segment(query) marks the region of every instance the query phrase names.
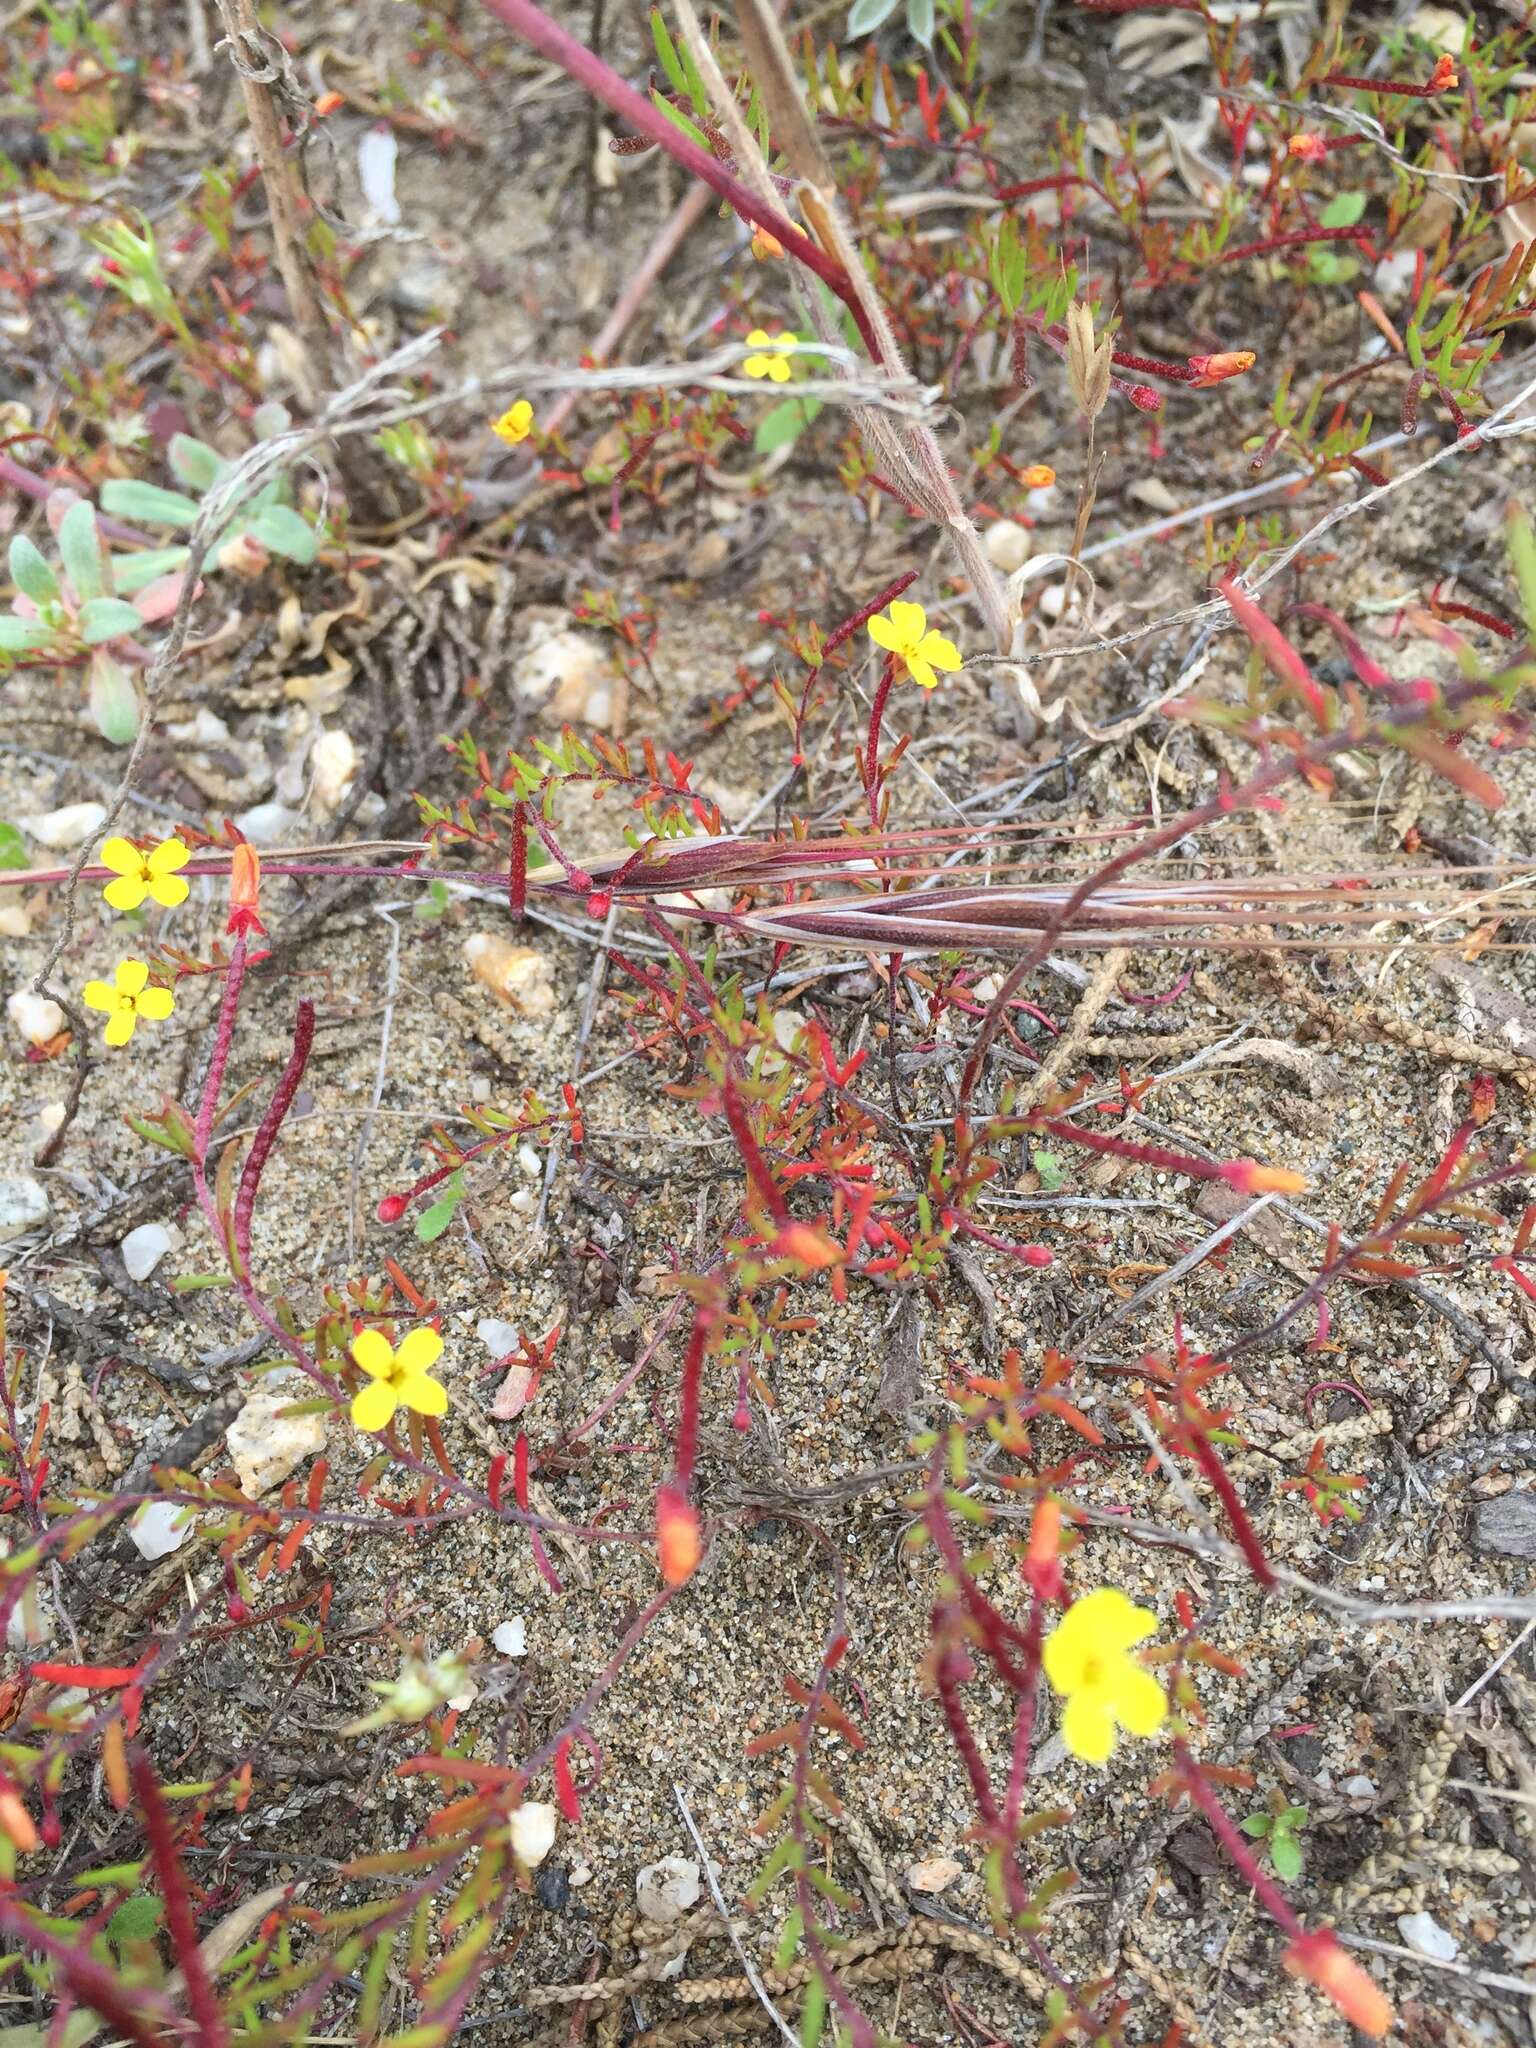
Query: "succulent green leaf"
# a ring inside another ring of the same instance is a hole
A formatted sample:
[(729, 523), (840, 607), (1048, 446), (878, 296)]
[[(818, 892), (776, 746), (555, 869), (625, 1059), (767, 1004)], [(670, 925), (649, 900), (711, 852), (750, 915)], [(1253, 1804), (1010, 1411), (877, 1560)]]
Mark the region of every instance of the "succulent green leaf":
[(56, 601), (59, 595), (58, 582), (51, 567), (33, 542), (27, 536), (18, 534), (12, 538), (9, 551), (9, 569), (12, 580), (24, 596), (39, 606)]
[(895, 11), (896, 0), (856, 0), (848, 19), (846, 34), (850, 38), (868, 35), (881, 27)]
[(79, 615), (80, 634), (86, 645), (96, 646), (127, 633), (139, 630), (144, 622), (132, 605), (117, 597), (99, 597), (89, 601), (81, 607)]
[(112, 558), (114, 590), (121, 596), (132, 596), (162, 576), (184, 565), (188, 558), (188, 549), (181, 545)]
[(35, 621), (22, 619), (12, 614), (0, 615), (0, 653), (7, 654), (23, 653), (47, 646), (53, 638), (49, 628)]
[(191, 497), (134, 479), (113, 479), (101, 486), (102, 508), (114, 516), (140, 523), (177, 528), (189, 527), (196, 519), (199, 509), (197, 501)]
[(24, 870), (31, 865), (24, 839), (16, 825), (0, 820), (0, 871), (13, 870)]
[(189, 492), (204, 493), (214, 484), (229, 465), (212, 446), (191, 436), (178, 433), (172, 437), (167, 449), (167, 456), (172, 471)]
[(1367, 196), (1363, 191), (1346, 191), (1337, 194), (1324, 208), (1319, 216), (1319, 224), (1326, 228), (1334, 229), (1352, 227), (1358, 223), (1366, 210)]
[(1281, 1879), (1288, 1882), (1293, 1880), (1302, 1872), (1303, 1852), (1294, 1835), (1281, 1829), (1275, 1833), (1270, 1845), (1270, 1859), (1277, 1874)]
[(82, 603), (105, 594), (106, 584), (94, 507), (87, 500), (77, 499), (66, 511), (58, 529), (57, 540), (62, 562), (77, 601)]
[(318, 552), (318, 537), (313, 527), (298, 512), (280, 505), (266, 505), (243, 522), (244, 530), (271, 552), (303, 566), (313, 564)]
[(129, 745), (138, 728), (138, 699), (132, 677), (106, 649), (98, 647), (91, 657), (89, 691), (90, 712), (98, 731), (112, 745)]
[(810, 425), (822, 408), (822, 401), (809, 397), (795, 397), (775, 406), (759, 422), (754, 435), (754, 448), (758, 454), (770, 454), (780, 447), (795, 440)]
[(932, 49), (935, 21), (935, 9), (934, 0), (907, 0), (907, 22), (909, 33), (926, 49)]

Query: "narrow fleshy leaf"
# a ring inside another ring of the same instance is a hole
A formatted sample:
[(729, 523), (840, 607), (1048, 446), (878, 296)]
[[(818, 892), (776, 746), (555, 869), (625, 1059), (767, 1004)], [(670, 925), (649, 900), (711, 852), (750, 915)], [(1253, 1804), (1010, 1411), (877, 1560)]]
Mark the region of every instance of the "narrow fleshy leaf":
[(177, 528), (189, 527), (196, 519), (199, 509), (197, 501), (181, 493), (133, 479), (113, 479), (102, 485), (101, 498), (103, 509), (114, 516), (139, 523)]
[(9, 551), (9, 569), (12, 580), (20, 591), (35, 604), (40, 606), (56, 601), (59, 595), (58, 582), (51, 567), (30, 538), (18, 534), (12, 538)]
[(118, 597), (97, 597), (81, 606), (78, 618), (80, 635), (86, 645), (96, 646), (127, 633), (138, 631), (144, 621), (133, 605)]
[(76, 600), (81, 603), (106, 594), (106, 580), (94, 506), (80, 498), (69, 506), (59, 525), (57, 535), (61, 559)]

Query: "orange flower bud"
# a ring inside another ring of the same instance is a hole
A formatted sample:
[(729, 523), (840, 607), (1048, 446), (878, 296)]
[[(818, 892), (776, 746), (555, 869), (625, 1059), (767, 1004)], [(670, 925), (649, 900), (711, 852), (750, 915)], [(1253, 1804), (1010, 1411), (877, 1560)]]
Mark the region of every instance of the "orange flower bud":
[(8, 1785), (0, 1784), (0, 1827), (18, 1853), (30, 1854), (40, 1846), (38, 1832), (24, 1803), (16, 1791)]
[(773, 234), (759, 226), (754, 229), (750, 244), (751, 252), (755, 260), (761, 261), (784, 256), (783, 246)]
[(837, 1265), (843, 1257), (838, 1248), (823, 1231), (804, 1223), (792, 1222), (780, 1230), (773, 1240), (771, 1250), (774, 1257), (793, 1260), (810, 1271), (822, 1270)]
[(1293, 1195), (1303, 1193), (1309, 1187), (1306, 1177), (1291, 1170), (1264, 1166), (1252, 1161), (1233, 1161), (1221, 1166), (1221, 1176), (1240, 1193), (1251, 1195), (1270, 1194)]
[(1290, 156), (1308, 162), (1321, 162), (1327, 157), (1326, 141), (1319, 135), (1302, 132), (1289, 137), (1286, 150)]
[(1330, 1930), (1321, 1929), (1299, 1936), (1284, 1953), (1283, 1963), (1292, 1974), (1305, 1977), (1323, 1991), (1351, 2024), (1372, 2038), (1383, 2038), (1394, 2022), (1393, 2008), (1369, 1975), (1344, 1952)]
[(1193, 387), (1198, 388), (1214, 385), (1249, 371), (1256, 360), (1255, 352), (1248, 349), (1188, 357), (1188, 365), (1193, 375), (1190, 381)]
[(1036, 1503), (1023, 1567), (1025, 1579), (1042, 1598), (1060, 1601), (1065, 1593), (1059, 1558), (1061, 1523), (1060, 1506), (1054, 1496), (1045, 1495)]
[(1021, 473), (1020, 482), (1030, 490), (1043, 489), (1053, 485), (1056, 480), (1056, 472), (1049, 464), (1038, 463), (1029, 466)]
[(1430, 90), (1438, 92), (1457, 89), (1459, 82), (1459, 76), (1453, 58), (1447, 53), (1441, 55), (1436, 64), (1429, 81)]
[(260, 863), (256, 850), (244, 841), (240, 841), (234, 849), (231, 866), (231, 906), (226, 928), (227, 932), (263, 935), (265, 930), (259, 915)]
[(324, 118), (336, 112), (344, 103), (344, 97), (339, 91), (331, 90), (320, 95), (315, 101), (314, 110), (317, 117)]
[(668, 1585), (679, 1586), (686, 1582), (696, 1568), (703, 1550), (697, 1513), (679, 1489), (669, 1485), (661, 1488), (657, 1494), (656, 1509), (659, 1560), (663, 1577)]

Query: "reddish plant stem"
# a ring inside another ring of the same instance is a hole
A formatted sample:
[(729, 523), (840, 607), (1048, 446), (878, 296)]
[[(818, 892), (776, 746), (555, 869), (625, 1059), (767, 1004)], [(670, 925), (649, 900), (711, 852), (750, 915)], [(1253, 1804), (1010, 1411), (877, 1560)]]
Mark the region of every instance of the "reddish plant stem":
[(896, 661), (893, 655), (887, 654), (875, 692), (871, 709), (866, 745), (865, 782), (872, 831), (879, 831), (878, 807), (880, 786), (879, 767), (879, 744), (886, 705), (894, 682)]
[(958, 1629), (958, 1610), (935, 1606), (930, 1616), (930, 1633), (937, 1645), (933, 1667), (935, 1688), (950, 1736), (965, 1769), (979, 1816), (989, 1830), (997, 1831), (1000, 1817), (985, 1764), (960, 1698), (960, 1686), (971, 1674), (971, 1661), (955, 1639)]
[(230, 1051), (247, 960), (247, 937), (242, 930), (236, 937), (230, 955), (213, 1048), (195, 1123), (194, 1142), (198, 1159), (206, 1162), (218, 1099)]
[(1284, 1895), (1259, 1866), (1246, 1841), (1215, 1796), (1183, 1738), (1176, 1738), (1173, 1746), (1180, 1786), (1206, 1819), (1231, 1862), (1274, 1922), (1294, 1941), (1304, 1933), (1302, 1924)]
[(782, 1228), (791, 1221), (787, 1205), (761, 1152), (733, 1076), (727, 1068), (722, 1089), (722, 1105), (727, 1122), (740, 1151), (750, 1181), (776, 1225)]
[(1219, 263), (1228, 263), (1297, 246), (1338, 241), (1357, 241), (1370, 246), (1371, 238), (1367, 230), (1357, 226), (1348, 228), (1313, 228), (1294, 231), (1222, 251), (1215, 260)]
[(1376, 80), (1363, 76), (1347, 74), (1328, 74), (1317, 82), (1322, 85), (1384, 96), (1402, 96), (1426, 99), (1439, 97), (1445, 88), (1432, 82), (1420, 83), (1398, 80)]
[(1200, 1424), (1187, 1420), (1184, 1433), (1190, 1452), (1219, 1498), (1235, 1538), (1256, 1580), (1268, 1591), (1278, 1584), (1275, 1574), (1260, 1544), (1241, 1500), (1222, 1462)]
[[(39, 476), (5, 455), (0, 454), (0, 484), (8, 484), (24, 495), (38, 501), (46, 501), (54, 490), (73, 488), (58, 480), (52, 481)], [(97, 512), (98, 530), (108, 539), (148, 549), (154, 548), (156, 544), (153, 539), (135, 529)]]
[(269, 1154), (290, 1108), (306, 1066), (313, 1041), (315, 1025), (314, 1003), (304, 999), (298, 1005), (292, 1050), (272, 1100), (255, 1135), (240, 1177), (234, 1212), (234, 1249), (241, 1269), (248, 1275), (251, 1220), (262, 1176)]
[(508, 873), (508, 894), (509, 908), (514, 921), (523, 922), (526, 912), (528, 869), (528, 838), (527, 805), (519, 801), (513, 807), (511, 848)]
[(777, 211), (761, 201), (589, 49), (565, 31), (530, 0), (482, 0), (487, 9), (631, 125), (720, 194), (743, 217), (772, 234), (786, 252), (808, 268), (848, 307), (873, 362), (883, 361), (878, 341), (870, 328), (857, 293), (843, 269)]
[[(165, 2048), (166, 2041), (176, 2039), (184, 2022), (149, 1986), (136, 1986), (134, 1996), (155, 2005), (154, 2018), (142, 2017), (130, 2003), (122, 1978), (76, 1942), (66, 1942), (55, 1936), (9, 1898), (0, 1897), (0, 1933), (19, 1946), (42, 1955), (53, 1963), (73, 1999), (101, 2017), (119, 2035), (136, 2044), (136, 2048)], [(63, 2017), (62, 2012), (55, 2008), (55, 2023)]]
[(679, 1418), (674, 1447), (674, 1476), (677, 1489), (686, 1496), (697, 1455), (700, 1413), (700, 1388), (703, 1363), (715, 1322), (713, 1313), (701, 1306), (696, 1311), (684, 1359), (680, 1384)]
[(149, 1756), (136, 1746), (130, 1760), (132, 1779), (144, 1819), (151, 1857), (164, 1899), (167, 1928), (186, 1989), (189, 2012), (198, 2030), (198, 2048), (224, 2048), (228, 2034), (200, 1948), (196, 1921), (167, 1812)]

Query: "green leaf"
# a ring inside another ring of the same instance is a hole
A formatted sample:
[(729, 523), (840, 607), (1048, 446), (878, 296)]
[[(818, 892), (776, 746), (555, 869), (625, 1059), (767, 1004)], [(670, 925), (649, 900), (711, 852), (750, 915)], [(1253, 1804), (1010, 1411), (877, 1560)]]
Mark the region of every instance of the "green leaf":
[(1042, 1191), (1046, 1193), (1054, 1193), (1064, 1185), (1068, 1176), (1064, 1167), (1053, 1153), (1042, 1149), (1032, 1149), (1030, 1154), (1031, 1164), (1039, 1180)]
[(152, 1895), (139, 1893), (124, 1901), (111, 1916), (107, 1931), (110, 1940), (119, 1947), (129, 1944), (139, 1944), (153, 1939), (160, 1925), (163, 1910), (161, 1901)]
[(688, 96), (688, 85), (678, 53), (659, 10), (652, 8), (650, 22), (657, 59), (671, 86), (677, 93)]
[(31, 864), (22, 834), (15, 825), (7, 821), (0, 821), (0, 871), (26, 870)]
[(1279, 1824), (1286, 1829), (1294, 1830), (1306, 1825), (1308, 1820), (1308, 1811), (1306, 1807), (1293, 1805), (1286, 1808), (1279, 1817)]
[(710, 147), (707, 139), (693, 121), (677, 107), (658, 93), (653, 91), (651, 97), (656, 108), (708, 155)]
[(846, 34), (848, 38), (865, 36), (880, 28), (894, 12), (898, 0), (856, 0), (848, 19)]
[(1252, 1838), (1262, 1838), (1269, 1834), (1272, 1826), (1272, 1816), (1266, 1813), (1260, 1813), (1246, 1817), (1240, 1824), (1241, 1831)]
[(792, 443), (812, 422), (823, 408), (820, 400), (809, 397), (797, 397), (785, 401), (771, 409), (758, 424), (754, 436), (754, 448), (758, 454), (768, 454), (785, 444)]
[(1516, 504), (1510, 512), (1506, 529), (1506, 543), (1521, 596), (1522, 608), (1529, 631), (1536, 636), (1536, 536), (1529, 515)]
[(1293, 1834), (1279, 1829), (1274, 1835), (1270, 1845), (1270, 1858), (1277, 1875), (1286, 1881), (1291, 1881), (1300, 1875), (1303, 1862), (1303, 1851)]
[(191, 436), (178, 433), (172, 437), (167, 449), (167, 456), (172, 471), (186, 488), (200, 495), (210, 489), (229, 466), (212, 446)]
[(184, 545), (112, 557), (113, 585), (119, 596), (132, 596), (163, 575), (184, 565), (190, 552)]
[(1334, 229), (1352, 227), (1361, 220), (1367, 205), (1367, 194), (1362, 191), (1347, 191), (1338, 194), (1326, 205), (1319, 216), (1319, 224), (1326, 228)]
[(800, 2032), (802, 2048), (817, 2048), (824, 2029), (827, 2012), (827, 1995), (819, 1975), (812, 1978), (806, 1987), (801, 2013)]
[(64, 514), (56, 537), (63, 565), (77, 600), (83, 602), (105, 594), (105, 583), (94, 508), (87, 500), (77, 499)]
[(269, 505), (261, 508), (243, 522), (244, 530), (272, 553), (304, 566), (313, 564), (318, 552), (318, 537), (313, 527), (298, 512), (280, 505)]
[(79, 614), (79, 633), (87, 646), (97, 646), (127, 633), (139, 630), (145, 622), (132, 605), (117, 597), (99, 597), (90, 600), (81, 607)]
[(12, 614), (0, 615), (0, 653), (11, 654), (31, 651), (48, 645), (53, 637), (50, 629), (36, 621), (22, 619)]
[(199, 510), (197, 501), (183, 494), (133, 479), (113, 479), (101, 486), (102, 508), (114, 516), (141, 523), (179, 528), (189, 527), (195, 520)]
[(907, 0), (907, 23), (909, 34), (926, 49), (932, 48), (935, 20), (935, 9), (934, 0)]
[(93, 720), (102, 737), (115, 745), (129, 745), (136, 735), (139, 715), (137, 692), (131, 676), (105, 648), (98, 647), (92, 655), (90, 667), (89, 704)]
[(431, 1243), (441, 1236), (448, 1227), (464, 1194), (462, 1175), (456, 1172), (445, 1185), (443, 1194), (420, 1215), (415, 1226), (416, 1238), (423, 1243)]
[(58, 582), (51, 567), (33, 542), (27, 536), (18, 534), (12, 538), (9, 551), (9, 569), (12, 580), (23, 595), (39, 606), (56, 601), (59, 595)]

